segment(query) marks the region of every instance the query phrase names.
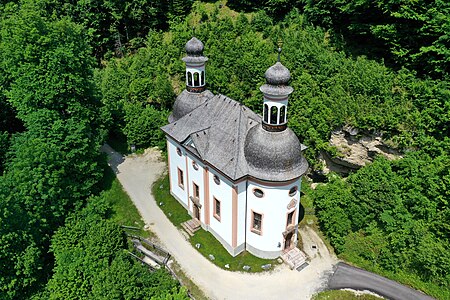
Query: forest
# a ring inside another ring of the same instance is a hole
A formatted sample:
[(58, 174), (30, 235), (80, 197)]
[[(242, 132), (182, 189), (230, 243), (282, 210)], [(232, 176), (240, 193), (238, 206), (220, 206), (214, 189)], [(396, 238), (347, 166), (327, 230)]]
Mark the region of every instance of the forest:
[(99, 147), (105, 142), (119, 139), (141, 148), (152, 146), (165, 147), (164, 137), (159, 127), (165, 124), (176, 95), (184, 89), (184, 44), (194, 35), (204, 42), (208, 60), (206, 81), (211, 92), (224, 94), (261, 113), (262, 97), (258, 87), (264, 83), (264, 71), (277, 60), (277, 46), (282, 45), (281, 62), (291, 70), (294, 92), (290, 98), (288, 112), (289, 125), (308, 148), (306, 154), (312, 170), (321, 167), (317, 156), (322, 151), (339, 155), (329, 143), (330, 132), (345, 125), (367, 131), (380, 133), (387, 144), (403, 153), (403, 158), (392, 161), (379, 157), (371, 164), (343, 178), (336, 174), (328, 174), (327, 182), (310, 191), (322, 231), (339, 257), (351, 263), (409, 285), (439, 299), (450, 299), (450, 36), (450, 2), (441, 0), (405, 2), (386, 0), (371, 1), (329, 0), (233, 0), (214, 2), (135, 0), (68, 1), (64, 0), (1, 0), (0, 8), (0, 299), (100, 299), (123, 298), (187, 299), (186, 292), (165, 272), (147, 272), (124, 253), (128, 246), (122, 229), (111, 218), (103, 182), (108, 167)]

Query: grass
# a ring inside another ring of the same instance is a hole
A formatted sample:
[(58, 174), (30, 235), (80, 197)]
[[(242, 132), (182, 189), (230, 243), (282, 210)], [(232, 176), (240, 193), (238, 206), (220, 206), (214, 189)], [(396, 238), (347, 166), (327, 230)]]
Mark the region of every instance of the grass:
[[(228, 270), (233, 271), (243, 271), (242, 266), (247, 265), (251, 267), (250, 272), (260, 272), (265, 271), (260, 267), (265, 264), (272, 264), (272, 267), (279, 264), (276, 259), (261, 259), (245, 251), (237, 256), (233, 258), (217, 239), (212, 234), (201, 229), (202, 230), (197, 231), (194, 236), (190, 238), (190, 242), (194, 246), (198, 243), (202, 246), (198, 250), (202, 255), (209, 259), (210, 254), (214, 256), (215, 258), (212, 262), (219, 267), (227, 270), (224, 266), (228, 263), (230, 267)], [(192, 218), (181, 204), (170, 194), (169, 179), (167, 175), (157, 181), (152, 188), (152, 191), (156, 201), (161, 209), (172, 223), (178, 228), (182, 228), (180, 224)]]
[[(272, 264), (272, 267), (279, 264), (276, 259), (271, 259), (273, 260), (259, 258), (245, 251), (237, 256), (233, 258), (216, 238), (209, 232), (202, 230), (198, 230), (190, 240), (191, 244), (194, 246), (198, 243), (202, 246), (197, 250), (204, 256), (209, 259), (209, 255), (211, 254), (216, 258), (212, 262), (223, 269), (227, 269), (231, 271), (243, 271), (242, 267), (246, 265), (251, 266), (250, 272), (261, 272), (265, 271), (260, 267), (265, 264)], [(227, 263), (229, 265), (229, 269), (224, 267)]]
[(371, 294), (358, 294), (351, 291), (345, 290), (331, 290), (327, 291), (324, 291), (314, 295), (311, 300), (375, 300), (384, 299)]
[(152, 191), (156, 201), (161, 209), (165, 214), (168, 218), (176, 227), (181, 228), (181, 223), (191, 219), (191, 217), (183, 206), (176, 200), (173, 197), (170, 193), (169, 177), (165, 176), (156, 182), (155, 183), (152, 188)]
[(193, 282), (182, 270), (178, 263), (174, 262), (171, 265), (171, 267), (172, 271), (176, 274), (181, 284), (186, 287), (189, 291), (189, 292), (193, 297), (193, 299), (199, 300), (208, 299), (201, 289), (196, 285)]

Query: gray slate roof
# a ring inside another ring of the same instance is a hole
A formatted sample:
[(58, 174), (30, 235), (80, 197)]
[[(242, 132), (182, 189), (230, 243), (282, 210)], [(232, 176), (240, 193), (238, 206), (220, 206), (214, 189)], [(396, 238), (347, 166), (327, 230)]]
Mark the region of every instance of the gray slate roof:
[[(261, 127), (261, 117), (242, 104), (223, 95), (216, 95), (208, 100), (186, 115), (161, 128), (166, 134), (221, 172), (232, 180), (236, 180), (246, 176), (251, 176), (259, 179), (273, 181), (283, 181), (299, 177), (305, 172), (308, 166), (299, 149), (295, 147), (288, 153), (296, 155), (302, 159), (292, 159), (301, 163), (301, 167), (292, 168), (288, 170), (269, 170), (255, 167), (254, 164), (249, 164), (244, 152), (247, 135), (250, 129), (256, 126)], [(291, 130), (289, 129), (288, 139), (294, 138), (296, 142), (300, 145), (296, 136)], [(282, 139), (275, 138), (280, 144), (281, 150), (286, 142)], [(281, 153), (273, 153), (272, 159), (276, 159)], [(268, 167), (272, 166), (269, 162)], [(193, 145), (188, 143), (192, 141)]]
[(195, 37), (193, 37), (186, 43), (185, 48), (186, 52), (188, 55), (197, 56), (201, 56), (203, 52), (204, 48), (204, 44), (198, 39)]
[(206, 90), (201, 93), (193, 93), (189, 92), (185, 89), (176, 99), (174, 104), (172, 113), (169, 117), (169, 123), (176, 121), (202, 104), (206, 102), (206, 101), (214, 96), (214, 94), (208, 90)]
[(208, 59), (208, 58), (203, 56), (203, 54), (204, 46), (202, 42), (195, 37), (193, 37), (186, 43), (185, 48), (187, 55), (182, 60), (187, 63), (203, 63), (209, 60)]
[(296, 178), (302, 175), (307, 171), (308, 163), (301, 153), (304, 148), (293, 131), (289, 127), (282, 131), (276, 131), (274, 132), (263, 129), (262, 125), (258, 124), (250, 129), (247, 135), (244, 147), (244, 153), (248, 166), (250, 175), (257, 178), (270, 181), (287, 181), (291, 179)]
[(264, 94), (275, 95), (288, 95), (293, 92), (293, 88), (287, 85), (291, 77), (290, 72), (286, 67), (279, 62), (277, 62), (266, 70), (265, 74), (266, 82), (268, 82), (259, 88)]
[(285, 66), (280, 63), (282, 62), (276, 62), (276, 63), (267, 69), (265, 73), (265, 77), (268, 84), (275, 85), (287, 85), (291, 77), (290, 72)]

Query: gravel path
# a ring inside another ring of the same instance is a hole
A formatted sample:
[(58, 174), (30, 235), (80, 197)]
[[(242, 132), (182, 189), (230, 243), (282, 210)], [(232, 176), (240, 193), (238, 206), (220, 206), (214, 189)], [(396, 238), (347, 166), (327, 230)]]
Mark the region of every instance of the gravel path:
[[(110, 164), (124, 188), (140, 212), (145, 222), (158, 237), (164, 246), (181, 266), (186, 275), (203, 290), (210, 299), (278, 299), (282, 298), (293, 299), (310, 299), (312, 294), (326, 287), (328, 279), (332, 272), (334, 266), (337, 262), (334, 256), (330, 255), (320, 239), (314, 231), (307, 227), (300, 230), (308, 254), (314, 257), (308, 266), (300, 272), (290, 270), (284, 264), (270, 273), (256, 274), (247, 274), (239, 272), (231, 272), (218, 268), (196, 251), (178, 230), (170, 222), (156, 204), (151, 193), (151, 186), (161, 175), (165, 171), (166, 165), (161, 161), (159, 152), (152, 150), (148, 150), (142, 155), (134, 155), (128, 156), (124, 159), (105, 144), (102, 150), (110, 155)], [(312, 249), (314, 244), (317, 249)]]

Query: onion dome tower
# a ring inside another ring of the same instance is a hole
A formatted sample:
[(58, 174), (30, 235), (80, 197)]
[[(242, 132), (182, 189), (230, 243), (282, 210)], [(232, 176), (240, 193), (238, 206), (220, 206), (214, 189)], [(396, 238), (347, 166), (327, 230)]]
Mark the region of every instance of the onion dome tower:
[(282, 131), (286, 129), (287, 125), (287, 107), (289, 95), (293, 92), (293, 88), (287, 85), (291, 77), (289, 70), (281, 64), (280, 60), (281, 48), (278, 48), (278, 60), (276, 64), (272, 66), (265, 72), (266, 84), (260, 87), (260, 91), (264, 94), (263, 113), (263, 129), (270, 131)]
[(204, 45), (200, 40), (193, 36), (186, 44), (185, 49), (187, 55), (182, 59), (186, 65), (186, 88), (177, 98), (174, 104), (172, 113), (169, 117), (169, 122), (171, 123), (176, 121), (196, 108), (214, 96), (210, 91), (206, 89), (205, 63), (209, 60), (207, 57), (203, 56)]
[(204, 46), (202, 42), (195, 37), (188, 41), (185, 48), (187, 55), (182, 59), (186, 64), (186, 87), (189, 92), (199, 93), (204, 91), (206, 83), (205, 80), (205, 64), (208, 58), (203, 56)]
[(244, 147), (244, 154), (248, 164), (250, 173), (255, 177), (262, 180), (273, 181), (287, 181), (302, 176), (306, 171), (308, 167), (308, 163), (301, 153), (303, 149), (296, 135), (291, 129), (287, 127), (287, 108), (289, 95), (293, 92), (293, 88), (288, 85), (290, 78), (290, 73), (288, 69), (280, 63), (280, 58), (281, 48), (279, 48), (278, 61), (265, 72), (266, 84), (262, 85), (260, 89), (264, 96), (263, 105), (263, 114), (262, 123), (255, 126), (250, 129), (247, 134)]

